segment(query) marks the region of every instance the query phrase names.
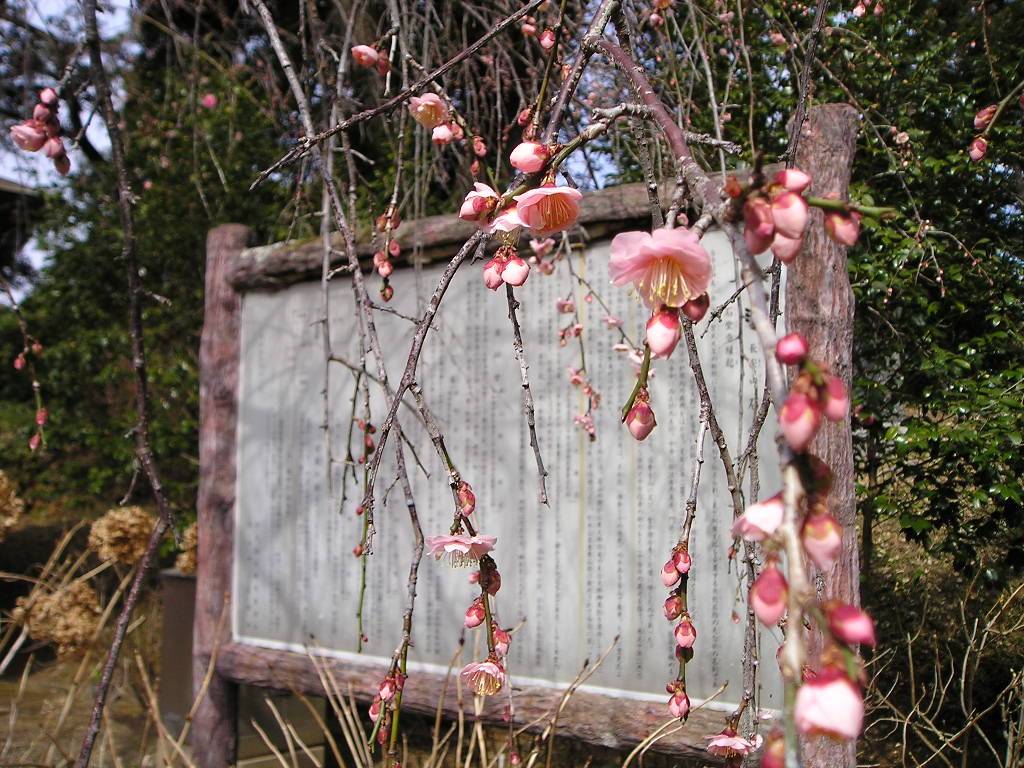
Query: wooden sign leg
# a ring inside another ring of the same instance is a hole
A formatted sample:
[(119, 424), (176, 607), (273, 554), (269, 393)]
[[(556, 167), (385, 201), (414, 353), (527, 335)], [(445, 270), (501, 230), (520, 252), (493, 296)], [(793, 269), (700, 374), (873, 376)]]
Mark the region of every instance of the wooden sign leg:
[(197, 500), (198, 532), (197, 585), (193, 643), (193, 690), (202, 696), (192, 724), (191, 743), (195, 763), (202, 768), (225, 768), (234, 763), (237, 740), (237, 686), (214, 671), (208, 674), (217, 646), (230, 640), (230, 596), (235, 496), (237, 400), (240, 347), (240, 296), (227, 281), (227, 274), (240, 253), (248, 244), (252, 232), (245, 226), (226, 224), (212, 230), (207, 236), (207, 264), (205, 280), (205, 316), (200, 349), (200, 480)]

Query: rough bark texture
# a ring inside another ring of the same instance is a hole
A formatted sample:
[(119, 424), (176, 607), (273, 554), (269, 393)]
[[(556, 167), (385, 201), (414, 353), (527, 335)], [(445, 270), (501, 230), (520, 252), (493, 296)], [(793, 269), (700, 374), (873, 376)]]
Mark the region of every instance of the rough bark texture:
[[(613, 698), (595, 693), (576, 691), (558, 718), (556, 734), (609, 748), (626, 749), (633, 747), (667, 720), (665, 703)], [(296, 690), (315, 695), (324, 695), (322, 684), (309, 657), (298, 653), (256, 647), (241, 643), (231, 643), (222, 648), (217, 661), (218, 675), (241, 683), (285, 690)], [(704, 735), (721, 731), (723, 714), (706, 708), (692, 712), (683, 729), (655, 743), (651, 751), (679, 756), (681, 768), (722, 765), (722, 760), (706, 753)], [(447, 681), (444, 675), (421, 672), (410, 674), (403, 690), (402, 710), (433, 716), (439, 706), (448, 718), (455, 718), (459, 711), (456, 695), (455, 669)], [(546, 727), (562, 695), (562, 688), (516, 686), (513, 692), (516, 724), (532, 724), (527, 730), (538, 733)], [(323, 664), (335, 679), (339, 690), (347, 693), (350, 683), (359, 703), (368, 707), (379, 685), (383, 670), (380, 665), (321, 657)], [(503, 690), (499, 695), (484, 697), (481, 713), (475, 714), (472, 694), (465, 694), (463, 710), (465, 718), (501, 726), (505, 724), (504, 713), (509, 698)]]
[[(229, 633), (230, 622), (221, 622), (222, 611), (229, 611), (235, 494), (237, 401), (240, 346), (240, 297), (226, 278), (250, 238), (251, 230), (243, 225), (223, 225), (212, 230), (207, 237), (207, 267), (205, 279), (205, 316), (200, 349), (200, 481), (197, 501), (198, 529), (197, 587), (193, 645), (193, 688), (198, 694), (216, 645), (218, 625)], [(196, 713), (191, 732), (192, 751), (200, 768), (225, 768), (234, 762), (237, 737), (237, 684), (215, 673)]]
[[(854, 300), (847, 269), (847, 249), (828, 238), (823, 229), (823, 212), (813, 208), (806, 232), (803, 253), (788, 267), (785, 308), (787, 332), (800, 332), (809, 342), (811, 357), (824, 363), (850, 387), (852, 368)], [(859, 605), (859, 572), (851, 427), (849, 417), (839, 424), (825, 420), (810, 449), (830, 466), (835, 477), (828, 500), (832, 513), (843, 527), (843, 550), (840, 559), (830, 570), (816, 575), (815, 583), (820, 597)], [(846, 199), (859, 124), (855, 109), (842, 103), (812, 107), (804, 124), (796, 165), (814, 178), (809, 195)], [(841, 744), (823, 737), (806, 741), (805, 768), (856, 768), (855, 743)], [(816, 631), (810, 641), (811, 663), (820, 655), (822, 636)]]

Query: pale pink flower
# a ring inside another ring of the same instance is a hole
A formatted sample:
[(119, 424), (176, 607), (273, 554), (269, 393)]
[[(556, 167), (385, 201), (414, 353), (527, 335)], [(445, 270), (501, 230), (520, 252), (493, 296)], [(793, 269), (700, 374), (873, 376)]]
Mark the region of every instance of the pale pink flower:
[(827, 212), (824, 221), (824, 228), (827, 235), (836, 242), (849, 247), (855, 245), (859, 236), (861, 215), (856, 211), (848, 213), (842, 212)]
[(569, 376), (569, 383), (574, 386), (582, 386), (585, 382), (585, 378), (578, 369), (568, 365), (567, 369)]
[(789, 191), (797, 193), (801, 193), (810, 185), (812, 178), (804, 172), (795, 168), (781, 170), (775, 176), (774, 181)]
[(860, 691), (842, 671), (835, 667), (828, 667), (815, 677), (798, 688), (794, 711), (797, 728), (801, 733), (823, 735), (839, 740), (851, 740), (858, 736), (863, 725), (864, 703)]
[(749, 505), (734, 522), (731, 529), (732, 536), (741, 536), (745, 541), (759, 542), (771, 537), (782, 522), (784, 508), (781, 493), (766, 500)]
[(523, 226), (523, 222), (520, 219), (516, 208), (512, 207), (504, 210), (492, 220), (490, 224), (485, 229), (489, 232), (511, 232)]
[(645, 439), (653, 430), (657, 425), (654, 412), (647, 401), (643, 401), (638, 398), (626, 417), (626, 424), (631, 434), (636, 440), (641, 441)]
[(494, 652), (499, 658), (503, 658), (507, 656), (508, 651), (511, 641), (510, 635), (507, 631), (495, 626), (492, 633)]
[(822, 412), (818, 405), (804, 392), (791, 393), (780, 410), (779, 417), (779, 423), (785, 440), (794, 451), (799, 452), (805, 450), (820, 427)]
[(681, 337), (681, 326), (677, 309), (671, 309), (667, 307), (663, 308), (651, 316), (646, 326), (646, 342), (655, 356), (666, 359), (670, 357)]
[(679, 623), (674, 630), (674, 634), (677, 645), (681, 648), (692, 648), (695, 642), (697, 635), (696, 630), (688, 616), (684, 615)]
[(492, 290), (497, 290), (504, 282), (502, 275), (506, 263), (502, 260), (492, 258), (485, 265), (483, 271), (483, 279), (486, 286)]
[(776, 31), (769, 32), (769, 38), (773, 45), (786, 45), (786, 38), (780, 33)]
[(797, 365), (803, 362), (809, 351), (809, 347), (808, 343), (804, 337), (798, 333), (791, 333), (778, 340), (775, 351), (775, 356), (778, 361), (784, 365)]
[(671, 307), (680, 307), (687, 301), (704, 293), (710, 284), (712, 272), (709, 255), (693, 232), (684, 228), (669, 229), (659, 228), (650, 233), (642, 232), (625, 232), (615, 236), (610, 247), (609, 270), (614, 284), (619, 285), (632, 282), (639, 295), (652, 310), (664, 303)]
[(533, 173), (542, 169), (550, 155), (548, 148), (538, 142), (528, 141), (519, 144), (511, 153), (509, 158), (511, 165), (517, 169), (526, 173)]
[(772, 197), (771, 211), (776, 233), (788, 238), (797, 239), (802, 237), (808, 218), (808, 205), (800, 195), (794, 192), (784, 191)]
[(685, 691), (675, 691), (669, 701), (668, 706), (670, 714), (675, 718), (686, 718), (690, 710), (690, 701)]
[(772, 206), (764, 197), (753, 196), (748, 198), (743, 207), (744, 219), (744, 240), (748, 250), (753, 254), (761, 253), (768, 249), (773, 240), (775, 230), (772, 215)]
[(788, 585), (785, 578), (779, 570), (774, 562), (770, 561), (751, 586), (748, 595), (748, 600), (753, 611), (760, 622), (769, 627), (776, 625), (786, 612), (788, 595)]
[(34, 120), (28, 120), (20, 124), (11, 127), (10, 132), (11, 138), (20, 149), (29, 152), (35, 152), (42, 148), (47, 139), (44, 128)]
[(828, 619), (830, 629), (837, 639), (851, 645), (864, 644), (874, 647), (876, 642), (874, 622), (868, 614), (855, 606), (835, 601), (825, 605), (825, 609)]
[(450, 124), (444, 123), (433, 128), (431, 138), (434, 143), (440, 146), (451, 144), (455, 139), (455, 135)]
[(655, 27), (661, 27), (664, 23), (664, 18), (659, 14), (653, 11), (648, 18), (651, 25)]
[(747, 754), (756, 748), (753, 743), (737, 735), (736, 731), (730, 728), (726, 728), (720, 733), (703, 737), (708, 740), (707, 749), (709, 754), (727, 757), (733, 757)]
[(201, 97), (200, 102), (203, 107), (207, 109), (212, 109), (216, 107), (218, 103), (218, 99), (216, 95), (212, 93), (206, 93)]
[(555, 241), (551, 238), (547, 238), (543, 240), (530, 239), (529, 244), (538, 259), (543, 258), (549, 254), (555, 245)]
[(539, 236), (543, 237), (569, 228), (575, 223), (579, 215), (579, 203), (583, 196), (578, 190), (568, 187), (544, 186), (526, 192), (513, 198), (517, 201), (517, 213), (523, 224)]
[(839, 378), (835, 376), (829, 376), (826, 381), (824, 393), (826, 395), (823, 410), (824, 415), (831, 421), (838, 422), (845, 420), (849, 411), (850, 399), (845, 383)]
[(472, 222), (483, 228), (487, 226), (487, 219), (494, 210), (501, 197), (496, 190), (485, 184), (476, 181), (473, 190), (468, 193), (460, 207), (459, 218)]
[(492, 550), (496, 541), (496, 537), (484, 536), (442, 535), (438, 536), (427, 537), (426, 542), (429, 554), (439, 560), (443, 557), (447, 558), (452, 567), (471, 566), (478, 562), (481, 557)]
[(572, 314), (575, 310), (575, 303), (573, 299), (566, 299), (558, 298), (555, 303), (557, 311), (564, 314)]
[(801, 531), (801, 543), (815, 565), (821, 570), (826, 570), (831, 567), (838, 558), (842, 550), (842, 531), (838, 522), (832, 515), (824, 512), (810, 514), (806, 519)]
[(52, 111), (48, 107), (41, 103), (37, 103), (33, 109), (32, 119), (41, 124), (49, 122), (54, 116)]
[(356, 62), (362, 66), (367, 68), (375, 66), (379, 58), (378, 51), (373, 47), (366, 45), (356, 45), (351, 48), (351, 53)]
[(472, 690), (476, 693), (482, 695), (492, 695), (501, 690), (505, 681), (505, 672), (501, 664), (489, 658), (487, 661), (467, 664), (460, 673)]
[(425, 127), (431, 129), (447, 121), (448, 117), (448, 109), (442, 99), (435, 93), (427, 93), (420, 97), (414, 96), (410, 97), (409, 110), (415, 120)]
[(855, 18), (860, 18), (864, 16), (866, 12), (866, 7), (862, 2), (858, 2), (853, 8), (852, 13)]
[(508, 260), (501, 274), (503, 280), (508, 284), (517, 287), (524, 284), (530, 272), (530, 267), (528, 263), (520, 257), (516, 256)]

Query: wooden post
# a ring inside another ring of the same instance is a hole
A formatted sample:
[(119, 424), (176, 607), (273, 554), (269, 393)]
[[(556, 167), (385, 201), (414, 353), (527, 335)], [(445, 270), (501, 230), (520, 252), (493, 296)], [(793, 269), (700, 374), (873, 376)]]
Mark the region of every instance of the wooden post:
[[(200, 348), (200, 415), (199, 438), (200, 478), (197, 502), (198, 528), (197, 586), (193, 641), (193, 689), (198, 695), (204, 683), (218, 640), (223, 644), (230, 640), (230, 596), (235, 494), (237, 402), (240, 349), (240, 296), (225, 279), (240, 252), (248, 245), (252, 230), (244, 226), (230, 224), (217, 227), (208, 233), (205, 284), (205, 315)], [(214, 672), (195, 715), (191, 732), (192, 752), (200, 768), (225, 768), (234, 763), (237, 738), (237, 685)]]
[[(854, 298), (848, 276), (846, 248), (829, 239), (823, 229), (823, 212), (812, 208), (801, 255), (788, 267), (785, 308), (787, 332), (799, 332), (809, 341), (810, 357), (825, 364), (850, 387), (852, 374)], [(809, 448), (832, 468), (834, 479), (827, 503), (843, 530), (843, 551), (837, 563), (826, 572), (820, 573), (815, 581), (819, 597), (859, 605), (859, 571), (851, 426), (849, 417), (842, 423), (825, 422)], [(859, 125), (856, 111), (845, 103), (813, 106), (803, 127), (795, 165), (813, 177), (810, 196), (846, 198)], [(838, 743), (826, 738), (807, 739), (804, 752), (804, 768), (856, 768), (855, 743)], [(809, 641), (812, 665), (821, 653), (822, 637), (815, 631)]]

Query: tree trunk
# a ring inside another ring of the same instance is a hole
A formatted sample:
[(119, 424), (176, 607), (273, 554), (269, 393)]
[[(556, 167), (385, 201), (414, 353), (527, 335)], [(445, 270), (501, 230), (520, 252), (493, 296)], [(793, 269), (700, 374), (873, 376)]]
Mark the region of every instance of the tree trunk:
[[(829, 239), (823, 229), (823, 212), (812, 208), (802, 254), (788, 267), (785, 309), (787, 331), (801, 333), (809, 343), (810, 357), (823, 363), (849, 387), (851, 383), (854, 299), (848, 276), (846, 248)], [(827, 502), (843, 530), (843, 551), (835, 565), (827, 571), (815, 573), (815, 584), (819, 597), (859, 605), (859, 572), (851, 425), (849, 417), (839, 424), (825, 420), (809, 449), (831, 467), (834, 481)], [(846, 199), (859, 124), (856, 110), (842, 103), (811, 107), (803, 127), (795, 165), (813, 178), (809, 195)], [(826, 738), (807, 739), (803, 752), (805, 768), (856, 768), (855, 743), (838, 743)], [(822, 635), (815, 630), (809, 640), (810, 662), (813, 666), (821, 655)]]

